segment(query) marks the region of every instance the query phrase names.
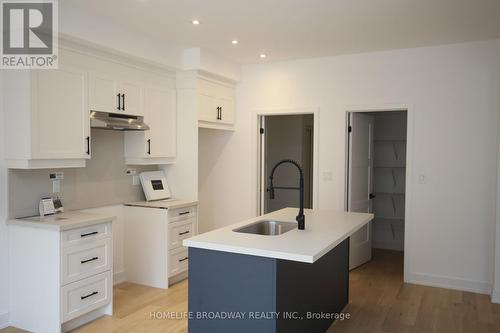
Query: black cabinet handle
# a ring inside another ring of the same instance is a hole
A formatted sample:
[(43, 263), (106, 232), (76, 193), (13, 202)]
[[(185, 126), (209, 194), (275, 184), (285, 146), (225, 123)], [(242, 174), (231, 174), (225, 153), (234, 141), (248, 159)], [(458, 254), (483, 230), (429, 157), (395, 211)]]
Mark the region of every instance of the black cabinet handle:
[(222, 120), (222, 107), (219, 107), (220, 111), (220, 115), (219, 120)]
[(377, 196), (375, 194), (371, 193), (369, 195), (369, 199), (373, 199)]
[(83, 300), (90, 297), (98, 294), (98, 291), (95, 291), (87, 295), (83, 296), (81, 296), (81, 300)]
[(190, 233), (190, 231), (187, 231), (179, 233), (179, 237), (180, 236)]
[(188, 257), (186, 257), (182, 259), (177, 260), (180, 262), (182, 262), (188, 260)]
[(88, 263), (89, 262), (94, 261), (99, 259), (98, 257), (94, 257), (86, 260), (82, 260), (81, 263), (82, 264)]
[(190, 213), (190, 211), (187, 211), (179, 213), (179, 215), (186, 215)]
[(117, 94), (118, 102), (117, 109), (120, 110), (121, 110), (121, 94), (119, 93)]
[(81, 234), (81, 238), (87, 237), (89, 236), (98, 234), (98, 232), (96, 231), (88, 233), (84, 234)]
[(122, 94), (122, 110), (125, 111), (125, 94)]
[(89, 155), (90, 155), (90, 136), (87, 136), (86, 139), (87, 147), (86, 154)]
[(147, 141), (148, 147), (147, 154), (149, 154), (150, 156), (151, 152), (151, 139), (148, 139)]
[(215, 119), (220, 120), (220, 107), (217, 107), (217, 118)]

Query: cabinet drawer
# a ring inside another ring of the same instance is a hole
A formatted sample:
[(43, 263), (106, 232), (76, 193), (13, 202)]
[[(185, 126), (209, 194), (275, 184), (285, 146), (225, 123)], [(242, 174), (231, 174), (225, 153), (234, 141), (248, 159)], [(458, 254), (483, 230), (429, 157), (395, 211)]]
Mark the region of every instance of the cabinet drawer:
[(112, 235), (111, 222), (106, 223), (98, 224), (95, 225), (69, 230), (62, 232), (62, 243), (64, 247), (71, 246), (82, 243), (95, 241), (95, 240), (113, 236)]
[(76, 282), (64, 286), (61, 290), (61, 312), (62, 322), (68, 321), (107, 304), (110, 303), (112, 296), (112, 275), (110, 271), (104, 273)]
[(171, 209), (168, 212), (169, 222), (173, 222), (177, 221), (186, 220), (192, 218), (197, 215), (196, 214), (196, 206), (192, 206), (188, 207)]
[(112, 268), (112, 242), (111, 238), (105, 238), (89, 243), (81, 244), (76, 246), (64, 248), (62, 251), (61, 264), (61, 283), (63, 285), (103, 272)]
[(174, 250), (171, 250), (169, 257), (169, 277), (185, 271), (188, 269), (188, 249), (184, 247), (179, 248)]
[(187, 220), (170, 223), (169, 228), (169, 249), (174, 249), (182, 246), (182, 240), (189, 238), (194, 236), (194, 224), (197, 220), (195, 218), (191, 218)]

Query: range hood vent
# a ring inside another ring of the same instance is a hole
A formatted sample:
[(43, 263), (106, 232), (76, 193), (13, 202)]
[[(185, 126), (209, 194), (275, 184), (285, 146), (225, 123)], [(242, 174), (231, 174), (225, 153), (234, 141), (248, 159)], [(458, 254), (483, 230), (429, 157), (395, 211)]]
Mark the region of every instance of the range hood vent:
[(95, 111), (91, 111), (90, 116), (90, 124), (92, 128), (96, 128), (112, 130), (131, 131), (143, 131), (151, 129), (147, 124), (144, 123), (142, 116), (136, 116), (123, 114), (111, 113)]

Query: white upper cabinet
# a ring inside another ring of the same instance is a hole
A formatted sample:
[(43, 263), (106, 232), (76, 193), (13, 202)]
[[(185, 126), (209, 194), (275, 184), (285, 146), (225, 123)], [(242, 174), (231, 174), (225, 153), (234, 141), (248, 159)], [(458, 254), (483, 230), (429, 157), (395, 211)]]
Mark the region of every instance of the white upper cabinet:
[(235, 107), (234, 88), (231, 86), (221, 82), (200, 78), (198, 81), (198, 113), (199, 127), (203, 127), (217, 129), (231, 130), (234, 128), (235, 120)]
[(142, 104), (143, 106), (142, 94), (143, 96), (143, 87), (139, 84), (128, 82), (120, 82), (118, 85), (118, 93), (121, 94), (121, 100), (120, 105), (122, 113), (133, 115), (143, 115)]
[(90, 110), (95, 111), (99, 111), (115, 113), (122, 113), (132, 115), (143, 115), (142, 108), (142, 97), (143, 91), (142, 84), (119, 80), (109, 75), (93, 72), (89, 76), (89, 98)]
[(125, 156), (127, 164), (164, 164), (173, 163), (176, 155), (177, 138), (176, 99), (176, 91), (172, 88), (149, 86), (144, 89), (143, 107), (144, 113), (144, 122), (151, 128), (146, 131), (125, 133)]
[(87, 90), (87, 75), (86, 71), (66, 66), (61, 66), (56, 70), (16, 71), (4, 71), (5, 105), (6, 158), (8, 167), (13, 168), (77, 167), (85, 166), (85, 159), (90, 158), (90, 135)]
[(115, 112), (119, 112), (118, 105), (119, 107), (118, 98), (117, 82), (113, 78), (102, 74), (91, 72), (89, 75), (89, 102), (90, 110), (94, 111)]
[(127, 63), (115, 60), (111, 54), (107, 59), (65, 49), (61, 49), (61, 61), (58, 69), (6, 71), (2, 71), (5, 122), (0, 123), (5, 132), (5, 154), (8, 168), (23, 169), (85, 167), (87, 159), (92, 158), (91, 146), (90, 115), (91, 111), (98, 111), (144, 117), (144, 122), (150, 126), (150, 130), (125, 132), (125, 159), (128, 164), (163, 164), (174, 163), (177, 143), (175, 73), (134, 62)]
[(176, 107), (175, 90), (171, 89), (170, 90), (158, 88), (147, 88), (145, 91), (145, 118), (151, 129), (146, 134), (150, 140), (149, 151), (152, 157), (176, 157)]

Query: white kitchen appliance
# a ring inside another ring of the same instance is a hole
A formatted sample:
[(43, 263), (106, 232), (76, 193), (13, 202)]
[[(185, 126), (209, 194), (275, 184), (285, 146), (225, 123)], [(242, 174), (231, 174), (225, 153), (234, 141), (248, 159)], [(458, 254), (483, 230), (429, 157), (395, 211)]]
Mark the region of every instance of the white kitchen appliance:
[(147, 201), (165, 200), (171, 198), (171, 194), (167, 183), (165, 175), (163, 171), (151, 171), (149, 172), (142, 172), (139, 176), (145, 196)]
[(53, 198), (49, 197), (45, 197), (40, 200), (39, 205), (39, 212), (40, 216), (54, 215), (56, 211), (55, 210)]

